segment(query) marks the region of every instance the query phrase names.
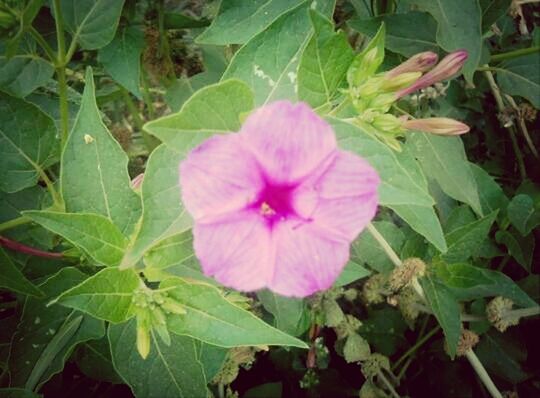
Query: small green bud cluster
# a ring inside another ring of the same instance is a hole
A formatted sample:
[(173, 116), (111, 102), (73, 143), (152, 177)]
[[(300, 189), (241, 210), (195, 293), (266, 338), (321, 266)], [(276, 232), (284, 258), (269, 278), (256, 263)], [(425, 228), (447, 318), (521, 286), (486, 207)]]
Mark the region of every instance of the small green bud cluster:
[(362, 296), (366, 304), (377, 304), (385, 302), (386, 296), (391, 293), (388, 286), (388, 279), (387, 275), (381, 274), (377, 274), (372, 276), (367, 280), (363, 286), (362, 292)]
[(412, 287), (408, 286), (401, 289), (398, 295), (396, 297), (397, 305), (403, 317), (412, 330), (416, 321), (421, 312), (419, 304), (420, 305), (422, 301), (421, 297), (418, 294)]
[(390, 364), (389, 359), (385, 356), (381, 354), (377, 353), (373, 353), (367, 358), (363, 361), (361, 367), (363, 375), (369, 380), (373, 380), (373, 379), (380, 371), (385, 370), (390, 372)]
[(151, 332), (155, 331), (161, 339), (167, 345), (171, 344), (170, 335), (167, 328), (167, 315), (171, 314), (182, 315), (186, 313), (185, 308), (165, 292), (155, 291), (143, 286), (134, 293), (132, 297), (132, 302), (135, 308), (135, 313), (137, 321), (137, 349), (142, 358), (146, 358), (150, 352), (151, 342)]
[(303, 389), (309, 390), (314, 388), (318, 386), (320, 382), (319, 377), (315, 369), (308, 369), (299, 383), (300, 387)]

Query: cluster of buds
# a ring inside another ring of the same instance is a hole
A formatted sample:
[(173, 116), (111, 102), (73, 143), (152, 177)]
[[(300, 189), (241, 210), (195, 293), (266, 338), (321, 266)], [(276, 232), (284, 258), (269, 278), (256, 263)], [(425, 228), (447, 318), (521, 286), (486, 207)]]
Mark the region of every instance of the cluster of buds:
[(486, 315), (488, 320), (495, 328), (501, 332), (505, 332), (508, 327), (516, 325), (519, 323), (519, 317), (511, 317), (507, 316), (507, 313), (512, 310), (513, 304), (512, 300), (499, 296), (489, 302), (486, 308)]
[(137, 321), (137, 349), (142, 358), (146, 358), (150, 352), (151, 340), (151, 332), (155, 331), (161, 339), (165, 345), (170, 345), (171, 341), (167, 326), (167, 314), (185, 315), (186, 311), (185, 308), (165, 292), (154, 291), (142, 285), (133, 295), (132, 300), (135, 309), (135, 313)]
[(377, 274), (370, 277), (363, 286), (362, 292), (362, 296), (366, 304), (377, 304), (385, 302), (387, 296), (391, 294), (391, 292), (388, 286), (388, 277), (383, 274)]
[(398, 291), (406, 286), (408, 286), (412, 283), (414, 278), (422, 277), (425, 273), (426, 267), (425, 263), (419, 258), (409, 258), (403, 261), (402, 265), (395, 267), (390, 276), (389, 281), (389, 285), (390, 289), (397, 292)]
[(456, 352), (457, 356), (463, 356), (471, 349), (478, 344), (479, 340), (479, 336), (471, 330), (462, 329)]
[(388, 357), (382, 355), (378, 353), (373, 353), (367, 358), (362, 362), (361, 370), (366, 379), (371, 380), (380, 372), (384, 369), (385, 370), (390, 371), (390, 363)]
[(397, 138), (404, 135), (408, 131), (417, 131), (441, 135), (456, 135), (463, 134), (469, 131), (469, 127), (463, 123), (447, 118), (433, 118), (408, 120), (408, 117), (397, 117), (388, 113), (394, 103), (407, 95), (440, 83), (453, 77), (460, 71), (467, 59), (467, 53), (464, 49), (450, 53), (439, 62), (437, 54), (428, 51), (416, 54), (390, 71), (380, 73), (376, 73), (384, 58), (384, 25), (382, 25), (377, 34), (362, 52), (358, 54), (348, 71), (347, 76), (349, 87), (347, 91), (349, 99), (358, 115), (354, 120), (363, 130), (380, 138), (387, 144), (396, 149), (400, 148)]
[(249, 369), (255, 360), (256, 352), (269, 349), (265, 346), (263, 347), (235, 347), (230, 350), (225, 361), (220, 370), (214, 377), (211, 382), (213, 384), (220, 384), (227, 385), (233, 382), (238, 375), (240, 368), (241, 367)]

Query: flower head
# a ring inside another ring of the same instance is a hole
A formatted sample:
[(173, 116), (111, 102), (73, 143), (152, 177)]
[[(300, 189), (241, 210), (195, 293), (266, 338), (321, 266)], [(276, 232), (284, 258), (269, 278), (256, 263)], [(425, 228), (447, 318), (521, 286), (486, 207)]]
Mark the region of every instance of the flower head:
[(406, 129), (426, 132), (438, 135), (460, 135), (469, 132), (470, 129), (468, 125), (450, 118), (440, 117), (433, 117), (435, 118), (415, 119), (407, 120), (403, 122), (402, 127)]
[(180, 182), (184, 204), (195, 220), (193, 231), (195, 252), (205, 274), (213, 276), (224, 285), (244, 291), (252, 291), (266, 287), (282, 295), (302, 297), (330, 287), (348, 261), (350, 244), (375, 214), (378, 201), (377, 188), (380, 180), (374, 169), (362, 158), (338, 149), (332, 128), (304, 103), (293, 104), (287, 101), (279, 101), (259, 108), (248, 117), (239, 133), (214, 136), (195, 148), (180, 165)]

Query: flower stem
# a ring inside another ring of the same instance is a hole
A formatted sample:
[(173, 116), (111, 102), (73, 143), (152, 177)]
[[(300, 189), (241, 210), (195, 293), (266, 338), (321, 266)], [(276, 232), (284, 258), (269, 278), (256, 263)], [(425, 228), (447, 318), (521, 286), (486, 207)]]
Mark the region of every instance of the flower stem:
[(18, 226), (26, 224), (32, 222), (29, 218), (22, 216), (2, 223), (0, 223), (0, 232), (14, 228)]
[(13, 241), (4, 237), (0, 236), (0, 246), (22, 253), (40, 257), (49, 258), (60, 258), (64, 257), (63, 253), (49, 252), (43, 251), (23, 244), (15, 241)]
[(511, 59), (530, 54), (534, 54), (535, 53), (540, 52), (540, 46), (532, 46), (534, 47), (525, 48), (498, 54), (495, 54), (490, 57), (490, 62), (495, 62), (504, 60), (509, 59)]
[(397, 369), (399, 366), (406, 358), (414, 353), (434, 335), (441, 329), (440, 325), (437, 325), (436, 327), (431, 330), (414, 344), (411, 348), (404, 353), (392, 366), (393, 369)]
[(525, 308), (523, 309), (511, 310), (504, 313), (503, 317), (507, 319), (522, 318), (522, 317), (535, 316), (540, 314), (540, 306), (536, 306), (536, 307)]
[(380, 245), (383, 250), (395, 266), (398, 267), (402, 265), (402, 261), (389, 244), (386, 240), (379, 232), (372, 223), (367, 224), (367, 229), (374, 238)]
[(30, 34), (34, 39), (41, 47), (44, 51), (52, 63), (56, 63), (56, 54), (45, 40), (41, 34), (32, 26), (30, 26), (28, 30)]
[(379, 370), (377, 374), (378, 378), (382, 381), (390, 392), (392, 396), (396, 398), (400, 398), (399, 394), (396, 392), (393, 386), (388, 380), (381, 370)]
[(465, 354), (471, 365), (474, 369), (481, 380), (493, 398), (502, 398), (502, 395), (497, 388), (491, 379), (481, 362), (476, 355), (472, 349), (469, 349)]

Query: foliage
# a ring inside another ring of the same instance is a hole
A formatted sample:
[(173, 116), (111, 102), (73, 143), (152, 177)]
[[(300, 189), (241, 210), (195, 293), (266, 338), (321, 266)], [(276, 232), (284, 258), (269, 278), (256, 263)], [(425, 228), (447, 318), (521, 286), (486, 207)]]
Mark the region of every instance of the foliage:
[[(466, 359), (478, 357), (499, 390), (538, 397), (539, 352), (534, 345), (540, 326), (538, 319), (525, 319), (539, 313), (540, 170), (539, 165), (540, 10), (535, 2), (502, 0), (409, 0), (269, 1), (61, 0), (3, 0), (0, 9), (0, 396), (23, 397), (76, 395), (170, 397), (405, 396), (487, 396), (486, 375), (477, 375)], [(340, 147), (366, 158), (382, 178), (378, 219), (352, 243), (350, 261), (332, 289), (304, 299), (285, 298), (267, 290), (245, 295), (225, 288), (203, 274), (193, 251), (192, 221), (181, 201), (178, 164), (188, 152), (211, 135), (237, 132), (248, 114), (257, 107), (279, 99), (306, 102), (334, 128)], [(469, 55), (459, 75), (400, 99), (395, 94), (419, 77), (405, 83), (390, 79), (386, 73), (419, 52), (430, 51), (442, 57), (463, 48)], [(401, 124), (404, 118), (449, 117), (470, 125), (470, 133), (451, 137), (406, 130)], [(468, 339), (464, 329), (477, 333), (480, 343)]]

